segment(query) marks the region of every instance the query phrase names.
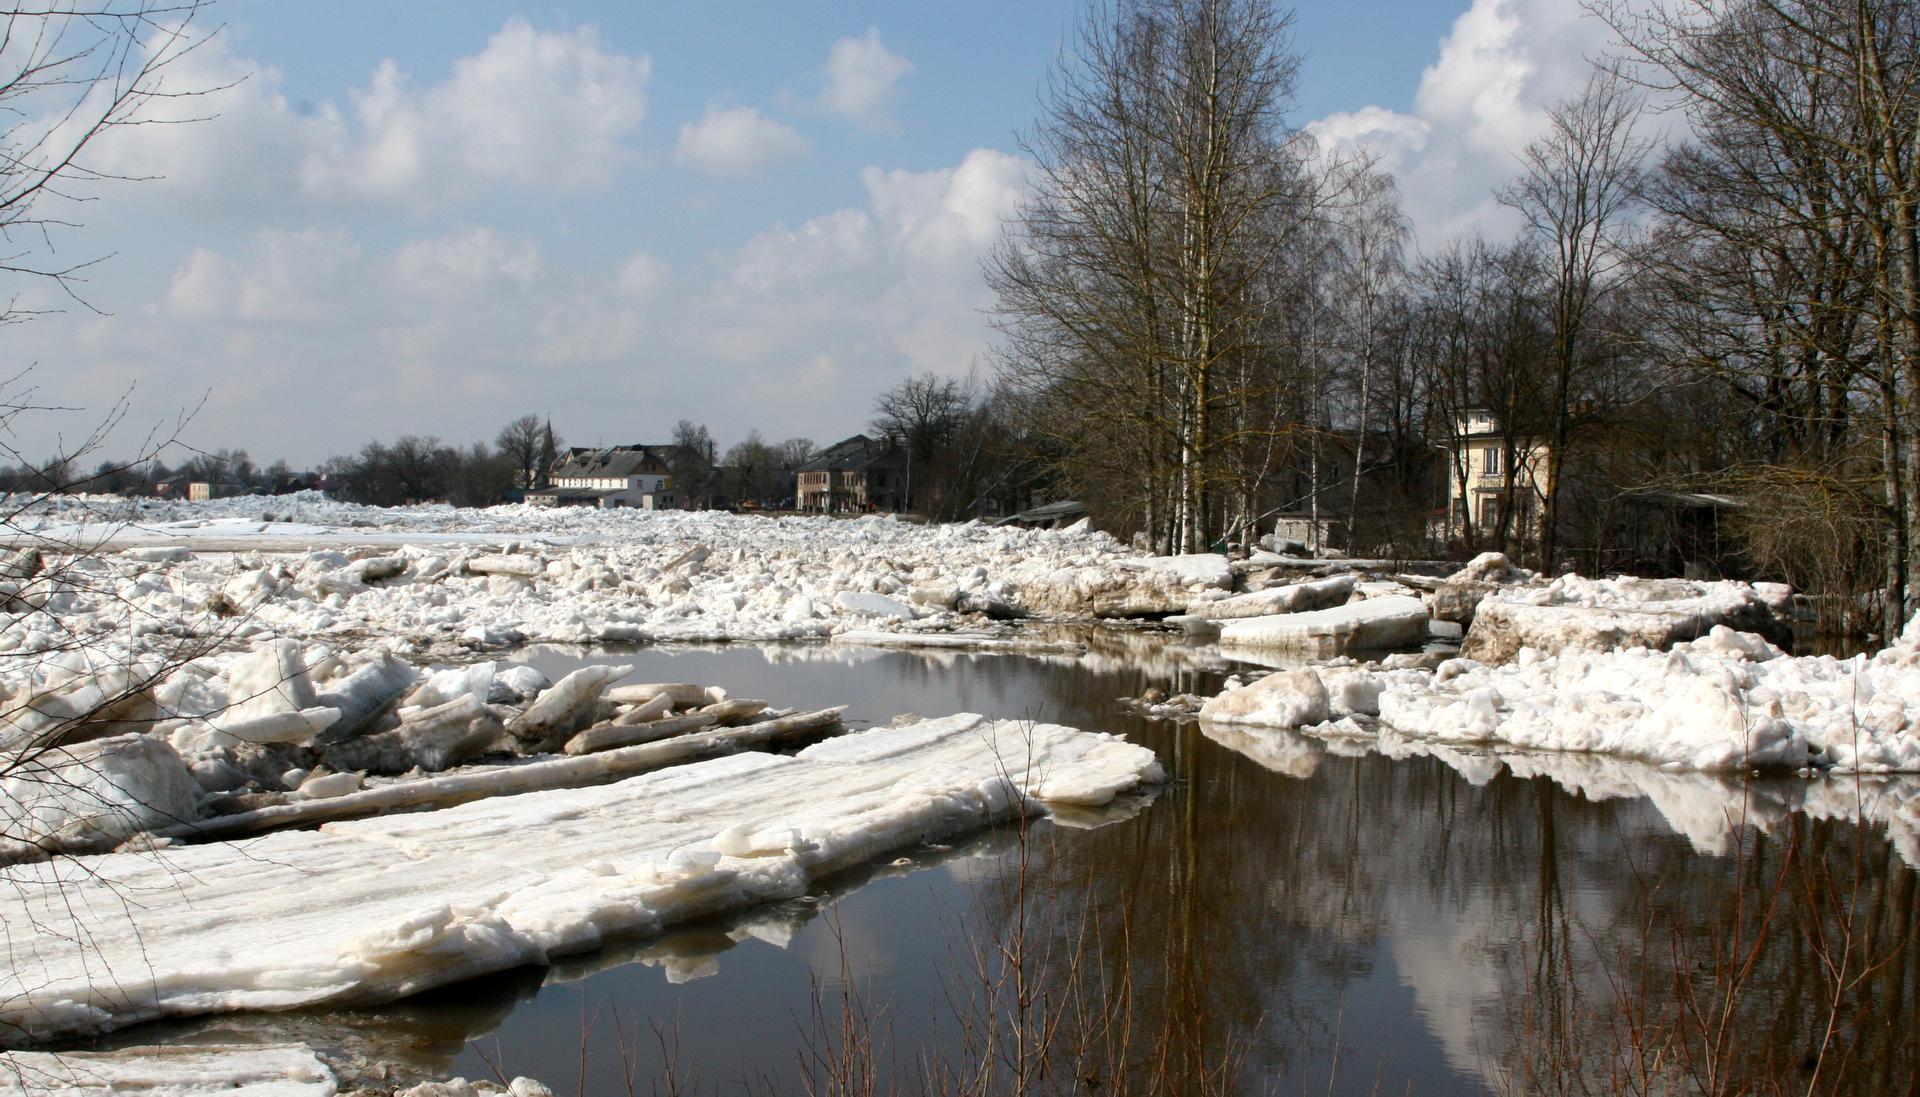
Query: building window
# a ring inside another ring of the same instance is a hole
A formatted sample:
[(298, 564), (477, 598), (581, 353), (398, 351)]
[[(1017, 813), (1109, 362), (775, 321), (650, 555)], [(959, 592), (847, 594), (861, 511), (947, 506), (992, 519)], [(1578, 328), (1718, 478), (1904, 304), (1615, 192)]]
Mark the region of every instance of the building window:
[(1491, 477), (1499, 474), (1501, 467), (1501, 453), (1499, 447), (1490, 446), (1483, 449), (1483, 469), (1484, 475)]
[(1499, 499), (1492, 497), (1483, 497), (1480, 501), (1480, 517), (1479, 521), (1482, 528), (1492, 528), (1498, 524), (1499, 516)]

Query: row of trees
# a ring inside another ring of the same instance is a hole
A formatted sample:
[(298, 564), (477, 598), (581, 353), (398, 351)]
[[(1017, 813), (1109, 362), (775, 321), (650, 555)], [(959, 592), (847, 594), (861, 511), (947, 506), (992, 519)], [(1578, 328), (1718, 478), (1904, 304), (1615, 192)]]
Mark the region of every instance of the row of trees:
[[(1092, 15), (1056, 75), (1025, 150), (1038, 166), (1034, 192), (985, 266), (1001, 332), (1000, 395), (1060, 492), (1083, 498), (1107, 527), (1140, 531), (1161, 550), (1194, 550), (1257, 533), (1278, 512), (1333, 519), (1354, 551), (1420, 551), (1436, 529), (1465, 547), (1522, 551), (1543, 565), (1600, 570), (1646, 557), (1650, 492), (1708, 492), (1750, 564), (1814, 587), (1885, 586), (1893, 614), (1911, 585), (1920, 508), (1914, 401), (1920, 382), (1920, 24), (1912, 0), (1748, 0), (1726, 5), (1605, 3), (1598, 10), (1623, 43), (1574, 99), (1558, 104), (1499, 196), (1522, 228), (1512, 239), (1455, 238), (1414, 255), (1394, 181), (1365, 157), (1321, 149), (1287, 121), (1298, 66), (1285, 17), (1264, 0), (1128, 0)], [(1461, 436), (1467, 408), (1489, 409), (1507, 429), (1503, 505), (1485, 514), (1441, 510), (1466, 480)], [(1649, 101), (1686, 123), (1662, 146), (1642, 135)], [(1536, 444), (1544, 450), (1538, 493), (1518, 471)]]

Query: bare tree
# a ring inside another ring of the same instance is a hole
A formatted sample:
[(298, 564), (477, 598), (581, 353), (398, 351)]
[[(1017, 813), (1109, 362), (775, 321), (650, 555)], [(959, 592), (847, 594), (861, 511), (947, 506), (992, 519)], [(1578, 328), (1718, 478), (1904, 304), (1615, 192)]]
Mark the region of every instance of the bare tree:
[(715, 449), (711, 435), (704, 425), (698, 425), (685, 418), (676, 423), (672, 438), (673, 451), (668, 462), (673, 485), (684, 506), (690, 509), (704, 504), (700, 502), (709, 496)]
[(807, 461), (817, 452), (817, 448), (811, 439), (803, 437), (795, 437), (784, 440), (777, 445), (780, 467), (790, 472)]
[(907, 457), (904, 502), (905, 509), (924, 508), (922, 496), (933, 497), (939, 489), (929, 481), (935, 465), (956, 436), (971, 399), (959, 381), (951, 378), (940, 378), (929, 372), (906, 378), (881, 393), (875, 400), (875, 413), (870, 425), (875, 431), (902, 447)]
[(1650, 146), (1633, 132), (1643, 103), (1629, 84), (1614, 71), (1596, 69), (1580, 96), (1551, 108), (1547, 134), (1525, 148), (1522, 174), (1500, 193), (1501, 201), (1520, 212), (1547, 261), (1550, 281), (1551, 381), (1547, 407), (1549, 427), (1541, 555), (1545, 567), (1552, 571), (1557, 561), (1562, 473), (1574, 424), (1577, 375), (1598, 297), (1610, 289), (1621, 252), (1617, 236), (1635, 200), (1642, 162)]
[[(23, 514), (76, 485), (81, 459), (99, 448), (127, 414), (124, 396), (107, 410), (78, 443), (39, 463), (34, 495), (9, 495), (0, 506), (0, 532), (19, 547), (0, 560), (10, 591), (0, 628), (7, 689), (0, 707), (0, 774), (13, 794), (41, 788), (60, 798), (88, 778), (92, 761), (67, 751), (75, 744), (133, 726), (151, 714), (153, 685), (221, 639), (218, 624), (180, 619), (160, 636), (119, 593), (113, 564), (100, 558), (95, 538), (63, 539), (23, 522)], [(50, 285), (68, 300), (82, 303), (75, 285), (95, 260), (70, 261), (56, 253), (55, 237), (78, 226), (71, 212), (114, 176), (95, 167), (91, 152), (115, 128), (152, 123), (155, 103), (206, 91), (168, 85), (169, 70), (195, 43), (197, 3), (160, 0), (103, 0), (89, 5), (42, 4), (0, 12), (0, 271), (6, 283), (0, 326), (60, 308), (58, 297), (23, 303), (21, 286)], [(63, 411), (41, 403), (22, 373), (0, 381), (0, 455), (17, 458), (10, 441), (18, 419)], [(184, 424), (186, 415), (171, 429), (151, 430), (122, 470), (149, 462)], [(44, 835), (4, 833), (0, 845), (38, 842)], [(9, 811), (7, 832), (24, 819)], [(93, 471), (96, 479), (114, 470), (104, 463)]]
[(1639, 77), (1684, 109), (1691, 139), (1668, 156), (1650, 193), (1660, 220), (1646, 270), (1666, 288), (1667, 309), (1654, 313), (1653, 335), (1665, 360), (1723, 383), (1752, 407), (1756, 457), (1773, 470), (1737, 469), (1730, 482), (1757, 485), (1791, 479), (1803, 493), (1822, 482), (1836, 508), (1857, 508), (1861, 474), (1879, 480), (1887, 632), (1903, 621), (1920, 565), (1912, 549), (1920, 532), (1920, 424), (1911, 411), (1920, 389), (1920, 143), (1911, 121), (1920, 108), (1920, 12), (1904, 0), (1761, 0), (1723, 7), (1660, 1), (1631, 7), (1610, 1), (1598, 5), (1637, 64)]
[(762, 507), (776, 496), (781, 468), (779, 450), (765, 442), (758, 430), (752, 430), (744, 440), (731, 447), (726, 453), (723, 463), (726, 473), (723, 489), (735, 504), (751, 503)]
[(540, 417), (529, 412), (504, 426), (496, 437), (495, 444), (500, 453), (518, 475), (517, 488), (532, 489), (539, 478), (539, 462), (542, 455), (543, 438)]
[[(168, 81), (171, 68), (199, 42), (193, 20), (203, 5), (197, 0), (104, 0), (86, 5), (35, 5), (0, 13), (0, 150), (0, 274), (53, 284), (67, 299), (84, 304), (75, 283), (98, 259), (71, 261), (55, 257), (54, 234), (78, 226), (61, 210), (91, 199), (95, 184), (123, 178), (94, 167), (90, 152), (116, 128), (158, 124), (153, 111), (159, 101), (190, 98), (215, 89), (181, 87)], [(0, 325), (58, 307), (22, 305), (17, 294), (0, 310)]]
[(1238, 441), (1226, 413), (1240, 398), (1239, 384), (1265, 374), (1257, 367), (1272, 303), (1261, 284), (1302, 192), (1298, 152), (1284, 120), (1297, 70), (1287, 19), (1264, 0), (1135, 0), (1089, 15), (1074, 50), (1053, 77), (1043, 115), (1024, 147), (1038, 165), (1033, 195), (985, 266), (1004, 336), (1002, 371), (1064, 456), (1063, 479), (1118, 521), (1137, 522), (1164, 548), (1202, 549), (1222, 531), (1233, 498), (1227, 468)]
[(1388, 322), (1401, 277), (1404, 242), (1410, 228), (1400, 209), (1394, 180), (1365, 158), (1336, 167), (1336, 195), (1329, 204), (1337, 244), (1335, 265), (1338, 300), (1336, 310), (1346, 334), (1346, 343), (1358, 369), (1353, 462), (1347, 512), (1347, 548), (1357, 553), (1356, 536), (1359, 528), (1361, 487), (1369, 446), (1375, 386)]

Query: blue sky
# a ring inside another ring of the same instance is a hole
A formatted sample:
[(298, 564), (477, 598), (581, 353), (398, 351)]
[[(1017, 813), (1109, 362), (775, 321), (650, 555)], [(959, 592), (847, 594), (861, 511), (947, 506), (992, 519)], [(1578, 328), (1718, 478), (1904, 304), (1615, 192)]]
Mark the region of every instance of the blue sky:
[[(235, 85), (190, 105), (208, 121), (119, 133), (96, 154), (106, 169), (164, 179), (111, 186), (74, 214), (85, 226), (56, 239), (63, 257), (111, 255), (83, 289), (102, 317), (74, 308), (5, 330), (45, 400), (82, 409), (18, 422), (23, 450), (46, 453), (131, 386), (132, 412), (109, 451), (129, 450), (146, 427), (197, 406), (184, 439), (303, 465), (407, 432), (471, 443), (527, 410), (545, 415), (574, 444), (663, 440), (680, 417), (706, 423), (724, 447), (755, 428), (772, 440), (801, 435), (824, 444), (864, 428), (875, 392), (920, 369), (956, 376), (988, 368), (991, 346), (976, 262), (1022, 194), (1024, 168), (1014, 136), (1034, 119), (1045, 77), (1082, 11), (1080, 3), (567, 3), (220, 0), (210, 14), (224, 29), (178, 68), (182, 85)], [(1295, 120), (1330, 145), (1368, 145), (1396, 175), (1423, 245), (1473, 227), (1507, 227), (1488, 197), (1552, 101), (1574, 91), (1605, 36), (1570, 0), (1473, 0), (1456, 3), (1356, 2), (1308, 4), (1296, 12), (1296, 46), (1306, 55)], [(22, 304), (54, 304), (28, 285)]]

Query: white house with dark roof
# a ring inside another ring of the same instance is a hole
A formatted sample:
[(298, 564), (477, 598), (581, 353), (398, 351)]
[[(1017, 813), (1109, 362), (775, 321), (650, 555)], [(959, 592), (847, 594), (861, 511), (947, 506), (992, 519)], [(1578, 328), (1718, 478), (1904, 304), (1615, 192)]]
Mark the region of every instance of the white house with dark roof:
[(671, 472), (665, 458), (655, 448), (642, 445), (600, 447), (573, 447), (555, 463), (549, 473), (550, 486), (526, 493), (525, 502), (535, 505), (562, 506), (593, 506), (605, 509), (628, 507), (653, 510), (672, 508), (675, 504)]

